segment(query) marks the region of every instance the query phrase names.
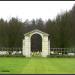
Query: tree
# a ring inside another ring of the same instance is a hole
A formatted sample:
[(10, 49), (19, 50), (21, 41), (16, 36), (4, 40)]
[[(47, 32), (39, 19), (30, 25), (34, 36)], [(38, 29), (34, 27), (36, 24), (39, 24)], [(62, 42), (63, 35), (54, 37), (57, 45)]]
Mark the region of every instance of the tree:
[(22, 41), (23, 37), (24, 33), (23, 35), (24, 31), (23, 33), (24, 29), (23, 26), (24, 28), (24, 26), (22, 22), (15, 18), (12, 18), (9, 22), (9, 33), (8, 38), (9, 36), (9, 47), (22, 47)]

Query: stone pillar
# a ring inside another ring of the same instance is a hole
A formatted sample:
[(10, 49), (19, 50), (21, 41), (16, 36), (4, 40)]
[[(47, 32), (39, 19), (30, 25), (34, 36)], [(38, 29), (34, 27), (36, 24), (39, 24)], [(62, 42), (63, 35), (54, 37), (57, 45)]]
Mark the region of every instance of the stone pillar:
[(24, 57), (25, 55), (25, 39), (23, 39), (23, 48), (22, 51)]
[(23, 55), (27, 57), (28, 57), (32, 56), (29, 54), (31, 54), (30, 49), (31, 48), (30, 45), (30, 37), (29, 36), (25, 36), (25, 39), (23, 41)]
[(48, 46), (49, 52), (48, 52), (50, 56), (50, 38), (48, 41)]
[(42, 57), (47, 57), (48, 53), (49, 54), (48, 41), (48, 36), (44, 35), (42, 39)]

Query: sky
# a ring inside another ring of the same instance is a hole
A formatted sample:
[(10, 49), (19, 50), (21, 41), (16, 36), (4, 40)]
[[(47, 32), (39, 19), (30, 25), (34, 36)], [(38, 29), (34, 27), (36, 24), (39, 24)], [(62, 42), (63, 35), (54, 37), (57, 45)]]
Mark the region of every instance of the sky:
[(52, 19), (51, 20), (53, 19), (59, 14), (63, 12), (71, 10), (73, 6), (75, 3), (75, 1), (0, 1), (0, 18), (3, 18), (5, 20), (9, 20), (13, 17), (15, 17), (16, 19), (16, 17), (20, 19), (21, 21), (25, 21), (26, 19), (30, 19), (29, 20), (42, 18), (44, 20)]

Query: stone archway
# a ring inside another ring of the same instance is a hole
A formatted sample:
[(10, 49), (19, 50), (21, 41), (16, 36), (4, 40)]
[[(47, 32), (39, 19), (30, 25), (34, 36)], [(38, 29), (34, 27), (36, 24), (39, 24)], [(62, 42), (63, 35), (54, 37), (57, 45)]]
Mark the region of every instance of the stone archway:
[(25, 34), (24, 36), (25, 36), (23, 40), (23, 55), (27, 57), (31, 57), (31, 39), (32, 35), (37, 34), (39, 34), (42, 38), (42, 49), (41, 56), (43, 57), (47, 57), (45, 56), (49, 55), (50, 51), (50, 44), (49, 46), (50, 42), (48, 38), (49, 34), (48, 34), (37, 29), (34, 30)]

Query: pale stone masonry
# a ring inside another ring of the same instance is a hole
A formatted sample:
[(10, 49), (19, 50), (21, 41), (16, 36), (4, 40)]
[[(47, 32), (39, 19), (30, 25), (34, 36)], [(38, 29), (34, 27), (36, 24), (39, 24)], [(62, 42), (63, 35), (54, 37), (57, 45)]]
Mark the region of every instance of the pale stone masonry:
[(47, 57), (48, 54), (49, 56), (50, 50), (50, 41), (48, 37), (50, 35), (37, 29), (34, 30), (32, 30), (32, 31), (25, 34), (24, 33), (23, 46), (23, 55), (27, 57), (31, 57), (31, 39), (32, 35), (37, 34), (39, 34), (42, 38), (42, 49), (41, 56), (43, 57)]

